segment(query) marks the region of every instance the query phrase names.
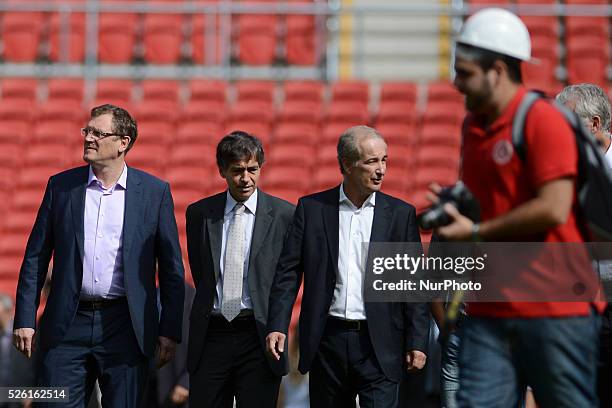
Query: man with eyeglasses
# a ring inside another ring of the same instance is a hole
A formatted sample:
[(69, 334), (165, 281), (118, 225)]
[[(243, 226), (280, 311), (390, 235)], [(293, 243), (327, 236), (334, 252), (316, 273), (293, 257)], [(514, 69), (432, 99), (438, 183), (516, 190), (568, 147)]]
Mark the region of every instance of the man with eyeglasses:
[[(70, 399), (61, 406), (86, 407), (95, 383), (98, 379), (105, 407), (140, 407), (147, 378), (149, 362), (157, 348), (161, 366), (173, 357), (176, 343), (181, 341), (184, 288), (184, 272), (169, 184), (125, 164), (125, 157), (137, 139), (137, 125), (128, 112), (119, 107), (107, 104), (92, 108), (90, 122), (80, 131), (85, 141), (83, 158), (89, 165), (67, 170), (50, 178), (27, 245), (18, 283), (13, 338), (15, 347), (29, 357), (33, 352), (35, 331), (39, 332), (36, 338), (40, 356), (38, 363), (37, 385), (47, 387), (67, 387)], [(36, 316), (42, 288), (52, 255), (53, 265), (51, 286), (44, 313), (37, 329)], [(156, 266), (158, 271), (161, 311), (159, 311), (156, 293)]]

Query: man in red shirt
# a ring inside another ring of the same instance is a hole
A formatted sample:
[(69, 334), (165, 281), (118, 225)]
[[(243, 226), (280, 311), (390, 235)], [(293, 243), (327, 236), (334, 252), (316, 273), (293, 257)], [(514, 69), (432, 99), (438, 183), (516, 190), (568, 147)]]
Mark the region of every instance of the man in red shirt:
[[(577, 170), (577, 151), (573, 132), (560, 113), (546, 101), (537, 101), (527, 116), (525, 130), (526, 157), (523, 161), (514, 151), (511, 134), (513, 117), (526, 91), (522, 84), (521, 62), (531, 60), (531, 47), (529, 33), (520, 19), (510, 12), (500, 9), (484, 9), (467, 20), (457, 41), (455, 64), (455, 85), (464, 96), (468, 113), (463, 128), (462, 179), (480, 202), (482, 223), (476, 224), (463, 216), (450, 204), (445, 207), (453, 222), (436, 230), (441, 237), (450, 241), (583, 242), (574, 209), (575, 181)], [(461, 332), (462, 348), (459, 359), (460, 383), (458, 401), (459, 407), (513, 407), (518, 405), (521, 391), (527, 385), (532, 386), (539, 407), (597, 407), (596, 384), (597, 343), (599, 320), (593, 310), (601, 308), (600, 304), (584, 302), (507, 302), (503, 303), (469, 303), (468, 318)]]

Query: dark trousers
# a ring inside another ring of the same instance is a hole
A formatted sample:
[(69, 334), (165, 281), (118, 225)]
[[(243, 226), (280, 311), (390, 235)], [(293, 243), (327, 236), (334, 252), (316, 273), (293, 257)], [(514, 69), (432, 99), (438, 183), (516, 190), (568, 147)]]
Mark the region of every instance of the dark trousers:
[(600, 407), (612, 407), (612, 305), (608, 304), (602, 317), (602, 322), (600, 334), (600, 351), (598, 369), (598, 394), (600, 401)]
[(222, 316), (213, 316), (209, 323), (204, 348), (199, 366), (190, 377), (190, 388), (189, 403), (191, 407), (206, 408), (231, 408), (235, 397), (238, 408), (275, 408), (277, 403), (281, 377), (274, 374), (269, 365), (259, 340), (255, 321), (252, 316), (244, 317), (238, 317), (229, 324)]
[(399, 406), (399, 384), (390, 380), (386, 377), (377, 361), (369, 336), (367, 325), (361, 323), (359, 328), (346, 327), (343, 322), (338, 319), (328, 317), (328, 321), (316, 355), (310, 370), (309, 382), (310, 406), (318, 408), (332, 407), (336, 408), (355, 407), (356, 396), (359, 395), (359, 404), (361, 408), (393, 408)]
[(37, 382), (39, 386), (68, 387), (70, 399), (66, 404), (48, 403), (38, 403), (34, 406), (47, 407), (85, 407), (90, 399), (95, 381), (99, 381), (102, 397), (102, 406), (107, 407), (140, 407), (148, 375), (149, 360), (141, 353), (132, 326), (127, 301), (124, 299), (97, 310), (79, 307), (74, 320), (63, 339), (57, 346), (47, 350), (42, 350), (38, 364)]

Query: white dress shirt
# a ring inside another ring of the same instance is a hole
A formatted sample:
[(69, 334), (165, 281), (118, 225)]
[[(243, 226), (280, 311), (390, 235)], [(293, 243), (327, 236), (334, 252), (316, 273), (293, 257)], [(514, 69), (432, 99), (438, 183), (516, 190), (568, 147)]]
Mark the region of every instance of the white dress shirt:
[(610, 145), (608, 149), (605, 153), (605, 158), (609, 165), (612, 167), (612, 145)]
[[(248, 277), (249, 259), (251, 243), (255, 220), (258, 195), (258, 190), (255, 191), (244, 204), (245, 206), (244, 216), (246, 220), (245, 231), (245, 241), (246, 251), (244, 261), (241, 309), (252, 309), (252, 305), (247, 277)], [(227, 236), (230, 224), (233, 218), (234, 208), (237, 202), (227, 190), (226, 196), (227, 196), (224, 215), (221, 252), (219, 265), (220, 267), (220, 275), (216, 285), (216, 294), (214, 302), (214, 310), (220, 313), (221, 304), (223, 296), (223, 280)]]
[(338, 273), (331, 306), (329, 311), (330, 315), (344, 319), (353, 320), (365, 320), (366, 316), (363, 298), (363, 284), (367, 252), (362, 250), (362, 243), (369, 243), (372, 229), (375, 203), (375, 193), (371, 194), (359, 209), (347, 197), (341, 184), (339, 196), (339, 240)]
[(108, 188), (103, 187), (90, 166), (85, 196), (84, 225), (83, 277), (80, 298), (84, 300), (91, 300), (105, 298), (109, 299), (125, 296), (122, 244), (125, 204), (125, 194), (127, 187), (128, 168), (125, 166), (116, 184)]

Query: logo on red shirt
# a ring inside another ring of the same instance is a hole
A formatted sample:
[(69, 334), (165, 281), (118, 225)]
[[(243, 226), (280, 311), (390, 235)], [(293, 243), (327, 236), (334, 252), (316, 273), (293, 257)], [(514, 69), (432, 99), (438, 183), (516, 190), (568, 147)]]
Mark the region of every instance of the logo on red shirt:
[(509, 140), (499, 140), (494, 146), (492, 150), (492, 157), (495, 163), (499, 165), (504, 165), (510, 162), (513, 155), (513, 147)]

